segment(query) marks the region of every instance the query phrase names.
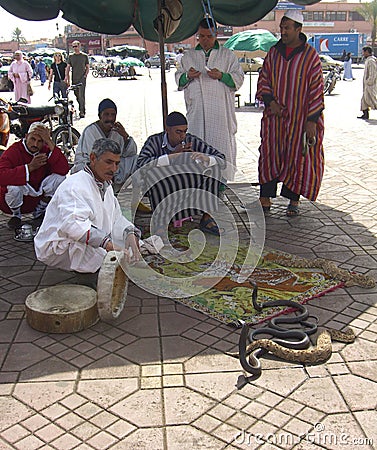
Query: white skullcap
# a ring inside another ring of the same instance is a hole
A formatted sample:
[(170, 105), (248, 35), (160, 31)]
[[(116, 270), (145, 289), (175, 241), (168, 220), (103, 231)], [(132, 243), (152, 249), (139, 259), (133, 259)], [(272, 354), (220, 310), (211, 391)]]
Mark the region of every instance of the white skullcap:
[(39, 122), (35, 122), (31, 124), (29, 128), (28, 133), (32, 133), (39, 130), (37, 129), (42, 127), (49, 131), (49, 127), (44, 124), (45, 123)]
[(288, 10), (284, 13), (284, 17), (286, 17), (302, 25), (304, 23), (304, 19), (303, 14), (300, 10), (295, 10), (291, 9), (293, 10)]

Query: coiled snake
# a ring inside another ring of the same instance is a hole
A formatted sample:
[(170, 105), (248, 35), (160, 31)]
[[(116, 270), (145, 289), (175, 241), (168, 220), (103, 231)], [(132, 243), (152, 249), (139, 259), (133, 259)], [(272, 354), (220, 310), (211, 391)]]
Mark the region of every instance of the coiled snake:
[[(315, 347), (308, 348), (310, 344), (309, 335), (317, 332), (317, 324), (306, 320), (310, 317), (306, 306), (287, 300), (281, 300), (271, 301), (260, 304), (257, 301), (257, 284), (251, 283), (253, 285), (252, 300), (254, 308), (259, 311), (267, 307), (286, 306), (294, 308), (301, 313), (294, 317), (278, 317), (270, 320), (267, 327), (260, 328), (250, 332), (248, 325), (242, 321), (242, 328), (238, 346), (240, 351), (237, 353), (226, 353), (230, 356), (239, 358), (241, 364), (244, 370), (256, 376), (260, 376), (262, 368), (259, 357), (268, 352), (286, 361), (317, 364), (322, 363), (329, 359), (332, 353), (332, 339), (343, 342), (349, 343), (355, 340), (355, 333), (350, 329), (344, 332), (331, 329), (322, 330), (319, 335)], [(298, 324), (299, 328), (291, 329), (287, 329), (281, 326), (282, 323), (289, 324)], [(272, 339), (258, 339), (257, 335), (271, 335)], [(246, 345), (249, 340), (250, 344)]]

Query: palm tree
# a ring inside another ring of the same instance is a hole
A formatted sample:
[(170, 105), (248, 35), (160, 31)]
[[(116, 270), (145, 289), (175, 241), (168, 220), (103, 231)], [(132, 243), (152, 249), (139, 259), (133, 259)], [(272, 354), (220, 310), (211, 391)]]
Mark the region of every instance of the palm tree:
[(364, 3), (359, 7), (357, 8), (357, 12), (358, 12), (364, 17), (366, 21), (370, 22), (372, 25), (372, 33), (371, 31), (372, 48), (374, 53), (377, 31), (377, 0), (374, 0), (368, 3)]
[(22, 32), (18, 27), (13, 31), (12, 36), (12, 41), (17, 41), (18, 45), (18, 49), (20, 48), (20, 44), (22, 43), (26, 43), (26, 40), (22, 34)]

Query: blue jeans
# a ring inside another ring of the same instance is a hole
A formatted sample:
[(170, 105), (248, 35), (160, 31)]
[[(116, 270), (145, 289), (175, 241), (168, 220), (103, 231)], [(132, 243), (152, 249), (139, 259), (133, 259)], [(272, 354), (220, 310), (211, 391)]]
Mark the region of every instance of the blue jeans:
[(53, 93), (54, 97), (56, 96), (60, 97), (67, 98), (67, 85), (64, 81), (58, 82), (60, 81), (54, 81), (53, 86)]

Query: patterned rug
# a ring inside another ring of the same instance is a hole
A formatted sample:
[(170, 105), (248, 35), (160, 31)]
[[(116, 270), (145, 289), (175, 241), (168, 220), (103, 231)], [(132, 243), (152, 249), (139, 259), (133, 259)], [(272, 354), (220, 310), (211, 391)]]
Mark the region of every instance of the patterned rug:
[[(239, 326), (239, 319), (253, 325), (267, 320), (277, 315), (288, 312), (287, 309), (271, 308), (258, 312), (253, 308), (251, 298), (252, 288), (250, 281), (256, 282), (258, 289), (258, 303), (280, 299), (292, 300), (302, 304), (312, 299), (317, 298), (345, 284), (341, 277), (335, 277), (319, 267), (315, 267), (320, 259), (314, 260), (311, 268), (311, 262), (285, 253), (269, 250), (264, 251), (256, 267), (248, 279), (241, 283), (237, 282), (241, 267), (245, 260), (247, 248), (240, 245), (238, 250), (236, 259), (225, 277), (216, 277), (216, 273), (210, 270), (207, 275), (196, 280), (196, 284), (200, 283), (204, 288), (209, 285), (209, 289), (202, 293), (188, 298), (180, 298), (179, 288), (170, 297), (194, 309), (202, 312), (224, 323)], [(147, 257), (148, 266), (156, 272), (167, 277), (182, 278), (187, 287), (188, 280), (196, 274), (202, 273), (211, 266), (217, 255), (218, 246), (207, 241), (204, 251), (194, 261), (182, 263), (169, 261), (160, 255), (151, 255)], [(188, 248), (187, 233), (190, 230), (186, 228), (176, 229), (169, 235), (174, 248), (184, 250)]]

